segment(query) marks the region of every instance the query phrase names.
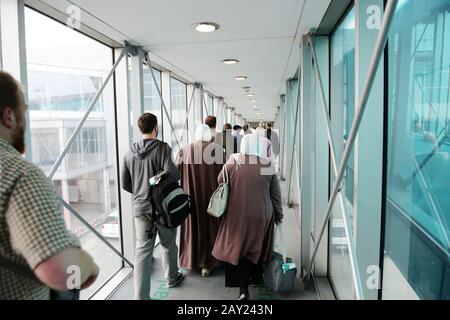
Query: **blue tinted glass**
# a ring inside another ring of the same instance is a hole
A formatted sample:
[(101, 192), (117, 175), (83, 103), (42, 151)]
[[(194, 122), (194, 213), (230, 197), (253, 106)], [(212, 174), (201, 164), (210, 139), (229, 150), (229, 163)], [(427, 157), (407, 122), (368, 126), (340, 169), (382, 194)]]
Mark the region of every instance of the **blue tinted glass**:
[(389, 38), (389, 119), (388, 124), (389, 132), (387, 190), (385, 274), (384, 281), (384, 298), (449, 299), (449, 290), (443, 285), (448, 279), (450, 238), (450, 109), (449, 97), (450, 61), (450, 1), (446, 0), (420, 1), (404, 0), (399, 2)]

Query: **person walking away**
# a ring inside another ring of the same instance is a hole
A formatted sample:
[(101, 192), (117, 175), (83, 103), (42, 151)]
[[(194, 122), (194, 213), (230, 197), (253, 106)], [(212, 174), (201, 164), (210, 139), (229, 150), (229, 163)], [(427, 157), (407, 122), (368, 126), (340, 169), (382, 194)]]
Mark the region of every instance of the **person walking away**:
[(242, 127), (238, 125), (235, 125), (233, 128), (234, 134), (233, 132), (234, 144), (234, 153), (240, 153), (241, 144), (242, 138), (243, 137), (241, 134), (242, 131)]
[[(269, 159), (262, 154), (262, 138), (254, 134), (244, 136), (241, 148), (241, 154), (232, 156), (225, 166), (229, 175), (230, 185), (228, 209), (223, 217), (212, 253), (214, 257), (225, 263), (225, 286), (230, 287), (240, 287), (240, 293), (239, 300), (249, 300), (248, 283), (257, 283), (262, 277), (262, 264), (271, 260), (273, 251), (275, 223), (280, 224), (283, 218), (280, 185), (273, 166)], [(223, 171), (218, 176), (218, 184), (223, 183)]]
[[(0, 300), (50, 300), (51, 292), (68, 291), (75, 289), (86, 289), (94, 283), (99, 273), (99, 269), (90, 255), (81, 249), (79, 241), (66, 228), (58, 198), (50, 182), (41, 170), (23, 158), (26, 150), (25, 139), (25, 115), (26, 109), (23, 92), (18, 82), (8, 73), (0, 71), (0, 232)], [(77, 266), (79, 277), (75, 286), (71, 287), (69, 279), (72, 275), (70, 269)]]
[(150, 199), (150, 189), (149, 180), (156, 175), (162, 169), (177, 181), (180, 177), (179, 172), (172, 160), (172, 149), (165, 143), (158, 140), (158, 121), (156, 116), (147, 112), (139, 118), (138, 125), (142, 135), (142, 139), (131, 146), (124, 159), (122, 170), (122, 188), (133, 195), (133, 210), (135, 223), (136, 241), (134, 277), (134, 300), (150, 300), (152, 258), (157, 233), (159, 237), (163, 252), (162, 263), (168, 288), (173, 288), (180, 284), (184, 278), (178, 267), (178, 248), (176, 242), (176, 229), (165, 228), (154, 222), (151, 215), (153, 211)]
[[(217, 118), (214, 116), (208, 116), (205, 120), (205, 125), (206, 125), (210, 128), (211, 134), (211, 142), (215, 142), (220, 144), (221, 145), (220, 141), (222, 141), (222, 137), (221, 133), (217, 132)], [(218, 136), (219, 134), (219, 138)]]
[(266, 138), (270, 141), (272, 145), (272, 149), (274, 158), (275, 158), (279, 155), (280, 151), (280, 146), (279, 137), (277, 133), (277, 132), (274, 131), (272, 127), (272, 123), (268, 123), (267, 125), (266, 134)]
[(218, 145), (211, 142), (211, 131), (207, 125), (200, 125), (196, 131), (196, 141), (185, 147), (179, 152), (177, 164), (181, 174), (181, 182), (183, 188), (191, 198), (193, 205), (193, 209), (185, 223), (181, 228), (180, 253), (180, 267), (196, 271), (201, 270), (202, 276), (207, 277), (219, 265), (219, 261), (211, 254), (220, 224), (220, 220), (208, 214), (207, 210), (211, 196), (218, 187), (217, 180), (217, 176), (220, 172), (224, 163), (224, 158), (223, 149)]
[(252, 132), (250, 126), (247, 124), (243, 126), (244, 135), (252, 134)]

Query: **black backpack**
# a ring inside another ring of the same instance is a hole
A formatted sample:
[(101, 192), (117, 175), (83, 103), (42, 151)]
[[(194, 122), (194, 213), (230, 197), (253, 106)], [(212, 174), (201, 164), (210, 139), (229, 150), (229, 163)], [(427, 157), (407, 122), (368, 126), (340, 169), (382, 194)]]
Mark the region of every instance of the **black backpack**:
[(152, 218), (155, 222), (157, 224), (165, 228), (174, 229), (183, 224), (190, 212), (191, 204), (190, 198), (184, 191), (176, 180), (163, 170), (164, 162), (164, 158), (166, 151), (165, 143), (161, 143), (159, 150), (161, 156), (161, 160), (158, 165), (158, 174), (154, 178), (158, 184), (151, 185), (149, 180), (150, 188), (150, 193), (149, 197), (152, 205)]

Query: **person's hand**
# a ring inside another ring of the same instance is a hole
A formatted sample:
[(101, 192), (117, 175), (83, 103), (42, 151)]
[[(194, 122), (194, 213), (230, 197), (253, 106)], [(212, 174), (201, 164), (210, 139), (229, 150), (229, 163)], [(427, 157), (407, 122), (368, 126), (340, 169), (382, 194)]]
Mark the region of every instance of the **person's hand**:
[(92, 284), (94, 284), (98, 277), (99, 273), (99, 268), (95, 263), (90, 275), (83, 285), (82, 284), (81, 289), (85, 289), (89, 288)]
[(278, 225), (282, 223), (283, 217), (284, 216), (279, 216), (275, 218), (275, 222), (277, 226)]

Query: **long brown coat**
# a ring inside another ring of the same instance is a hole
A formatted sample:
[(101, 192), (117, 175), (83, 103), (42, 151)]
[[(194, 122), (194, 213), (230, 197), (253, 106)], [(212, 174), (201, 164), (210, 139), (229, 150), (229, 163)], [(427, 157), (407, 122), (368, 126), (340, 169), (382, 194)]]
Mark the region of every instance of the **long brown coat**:
[[(276, 174), (261, 174), (261, 169), (271, 166), (259, 163), (255, 164), (257, 157), (240, 154), (238, 163), (233, 156), (226, 164), (230, 179), (230, 188), (228, 209), (223, 218), (213, 250), (213, 256), (219, 260), (238, 266), (240, 258), (245, 258), (255, 264), (270, 261), (273, 249), (275, 220), (282, 220), (282, 204), (280, 186)], [(219, 184), (223, 181), (222, 173), (218, 177)]]
[[(211, 147), (218, 147), (214, 144), (198, 141), (183, 148), (179, 153), (177, 162), (181, 175), (181, 180), (182, 186), (186, 193), (192, 198), (193, 208), (190, 215), (181, 228), (180, 251), (180, 267), (192, 270), (197, 270), (202, 266), (210, 268), (216, 267), (219, 263), (211, 254), (212, 250), (219, 228), (220, 220), (208, 214), (207, 210), (211, 196), (218, 187), (217, 181), (217, 177), (223, 166), (223, 151), (221, 157), (221, 161), (202, 161), (203, 158), (199, 158), (195, 161), (198, 156), (199, 152), (204, 153), (207, 146), (211, 155)], [(222, 148), (217, 148), (216, 152), (221, 152)]]

